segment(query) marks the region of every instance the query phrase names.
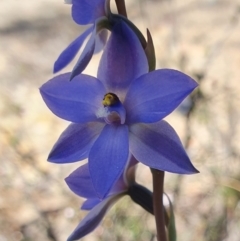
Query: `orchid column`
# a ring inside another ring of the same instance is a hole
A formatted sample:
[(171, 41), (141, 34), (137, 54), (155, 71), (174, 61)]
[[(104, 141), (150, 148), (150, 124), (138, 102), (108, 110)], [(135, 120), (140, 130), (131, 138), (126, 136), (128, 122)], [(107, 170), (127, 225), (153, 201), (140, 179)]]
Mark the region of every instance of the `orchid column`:
[[(130, 195), (134, 201), (147, 210), (152, 210), (151, 204), (142, 202), (139, 198), (138, 192), (147, 199), (154, 200), (153, 208), (156, 219), (158, 241), (166, 241), (164, 217), (164, 208), (162, 202), (164, 171), (181, 174), (190, 174), (198, 172), (191, 163), (176, 132), (163, 118), (169, 114), (197, 87), (197, 83), (188, 76), (176, 70), (168, 69), (154, 70), (155, 64), (155, 53), (149, 30), (147, 42), (134, 24), (127, 19), (124, 1), (116, 1), (119, 14), (111, 14), (108, 0), (72, 0), (72, 14), (75, 21), (80, 24), (93, 23), (92, 27), (88, 29), (63, 51), (54, 65), (54, 70), (57, 71), (64, 67), (73, 59), (84, 40), (90, 33), (92, 34), (72, 72), (59, 75), (45, 83), (40, 89), (41, 94), (46, 104), (53, 113), (59, 117), (72, 122), (59, 138), (49, 154), (48, 160), (57, 164), (75, 162), (88, 159), (87, 167), (82, 166), (67, 179), (70, 188), (77, 194), (86, 198), (85, 209), (91, 210), (84, 220), (79, 224), (68, 240), (77, 240), (89, 233), (99, 224), (109, 207), (124, 194)], [(127, 175), (139, 161), (151, 168), (153, 175), (153, 182), (154, 192), (152, 197), (149, 191), (136, 185), (134, 178)], [(81, 74), (89, 62), (99, 41), (105, 44), (99, 65), (97, 77)], [(110, 38), (106, 39), (106, 28), (110, 33)]]

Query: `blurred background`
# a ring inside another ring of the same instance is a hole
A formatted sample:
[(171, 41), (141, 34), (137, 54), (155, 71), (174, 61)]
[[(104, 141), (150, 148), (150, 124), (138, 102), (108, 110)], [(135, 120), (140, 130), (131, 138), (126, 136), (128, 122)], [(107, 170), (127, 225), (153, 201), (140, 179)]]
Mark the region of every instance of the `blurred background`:
[[(166, 119), (176, 129), (189, 154), (193, 163), (200, 172), (198, 175), (184, 176), (166, 173), (165, 189), (174, 204), (178, 236), (178, 241), (240, 241), (240, 128), (239, 124), (240, 112), (240, 27), (239, 23), (240, 13), (240, 1), (233, 0), (126, 0), (129, 17), (145, 35), (147, 27), (152, 34), (155, 45), (158, 68), (173, 68), (183, 71), (197, 80), (201, 86), (179, 108)], [(78, 209), (83, 201), (68, 189), (63, 179), (82, 163), (63, 165), (50, 164), (46, 160), (49, 152), (57, 139), (68, 123), (54, 116), (46, 107), (40, 96), (38, 88), (49, 79), (53, 77), (52, 71), (54, 62), (62, 50), (85, 29), (72, 21), (70, 12), (72, 6), (63, 4), (63, 0), (0, 0), (0, 158), (0, 241), (64, 241), (87, 213)], [(155, 241), (155, 225), (153, 216), (147, 213), (131, 201), (129, 197), (124, 197), (111, 209), (100, 226), (92, 233), (81, 240), (88, 241), (102, 240), (107, 241)], [(151, 189), (151, 175), (149, 169), (140, 164), (137, 173), (137, 181)], [(93, 60), (85, 72), (95, 76), (100, 53)], [(63, 71), (71, 71), (73, 63)]]

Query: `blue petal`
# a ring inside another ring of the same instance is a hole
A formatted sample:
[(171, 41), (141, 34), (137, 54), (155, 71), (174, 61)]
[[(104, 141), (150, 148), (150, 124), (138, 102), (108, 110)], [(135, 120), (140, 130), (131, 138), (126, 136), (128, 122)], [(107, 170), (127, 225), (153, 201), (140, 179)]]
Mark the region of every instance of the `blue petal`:
[(95, 42), (97, 33), (96, 25), (95, 25), (91, 36), (86, 45), (77, 62), (73, 69), (71, 74), (70, 79), (71, 80), (76, 76), (80, 74), (87, 66), (91, 59), (94, 53), (95, 46)]
[(101, 202), (101, 200), (97, 198), (90, 198), (92, 199), (88, 199), (82, 204), (81, 209), (84, 210), (90, 210), (94, 207)]
[(78, 168), (68, 176), (65, 180), (70, 189), (76, 194), (82, 197), (87, 198), (96, 198), (97, 196), (90, 177), (88, 166), (88, 164), (84, 164), (86, 165), (83, 165)]
[(127, 183), (125, 179), (125, 173), (122, 173), (121, 175), (112, 187), (108, 194), (108, 196), (114, 195), (125, 192), (128, 188)]
[(85, 236), (91, 232), (99, 225), (106, 213), (109, 208), (121, 197), (122, 197), (122, 195), (118, 195), (116, 196), (112, 196), (106, 199), (105, 199), (91, 210), (87, 215), (79, 224), (67, 240), (68, 241), (72, 241), (77, 240)]
[(95, 47), (94, 51), (94, 55), (95, 53), (99, 53), (102, 49), (103, 51), (103, 49), (106, 44), (108, 36), (108, 30), (104, 29), (98, 33), (96, 37)]
[(83, 25), (91, 23), (93, 23), (96, 19), (105, 15), (105, 9), (104, 11), (105, 4), (105, 0), (72, 0), (72, 17), (74, 21), (78, 24)]
[(138, 164), (138, 162), (133, 155), (130, 155), (128, 161), (128, 162), (124, 171), (121, 175), (119, 179), (116, 182), (112, 188), (109, 193), (109, 195), (120, 193), (121, 193), (127, 190), (129, 185), (130, 184), (134, 182), (135, 182), (135, 174), (136, 164)]
[(130, 159), (128, 163), (128, 167), (125, 169), (124, 174), (124, 181), (125, 185), (129, 187), (131, 185), (135, 182), (135, 177), (136, 167), (137, 169), (136, 165), (139, 163), (133, 155), (130, 155)]
[(136, 78), (148, 72), (148, 63), (143, 48), (135, 34), (124, 22), (121, 21), (115, 25), (113, 29), (110, 37), (105, 48), (99, 65), (98, 72), (98, 78), (104, 82), (107, 87), (109, 92), (113, 92), (116, 94), (120, 94), (122, 91), (127, 89), (132, 81)]
[(70, 44), (60, 55), (54, 64), (54, 68), (53, 72), (55, 73), (59, 71), (69, 64), (73, 59), (81, 47), (84, 41), (89, 34), (93, 31), (94, 27), (95, 26), (92, 26), (85, 31)]
[(102, 98), (106, 92), (101, 82), (97, 79), (93, 77), (86, 75), (80, 75), (76, 77), (74, 81), (70, 82), (69, 80), (70, 74), (66, 73), (55, 77), (47, 82), (40, 88), (40, 92), (45, 102), (51, 111), (55, 114), (61, 118), (74, 122), (78, 123), (82, 123), (97, 120), (96, 113), (98, 109), (102, 106)]
[(88, 157), (89, 152), (94, 142), (98, 136), (105, 124), (94, 122), (96, 123), (78, 124), (70, 124), (67, 128), (61, 135), (49, 154), (48, 161), (55, 163), (69, 163), (79, 161), (84, 159)]
[(137, 160), (148, 166), (159, 170), (182, 174), (192, 174), (198, 172), (192, 164), (184, 149), (178, 136), (175, 131), (166, 121), (161, 121), (153, 124), (136, 124), (132, 125), (129, 129), (130, 141), (130, 150)]
[(134, 81), (130, 87), (125, 100), (124, 105), (127, 111), (129, 119), (128, 117), (127, 121), (132, 123), (135, 122), (140, 122), (151, 123), (156, 122), (160, 120), (169, 114), (182, 102), (184, 98), (188, 95), (197, 87), (197, 83), (192, 79), (188, 76), (178, 71), (169, 69), (160, 69), (162, 70), (157, 70), (144, 75)]
[(98, 197), (102, 198), (106, 196), (114, 184), (122, 173), (125, 167), (128, 158), (129, 148), (128, 131), (128, 127), (124, 125), (106, 125), (101, 133), (99, 137), (94, 144), (89, 154), (89, 169), (93, 184), (98, 196)]

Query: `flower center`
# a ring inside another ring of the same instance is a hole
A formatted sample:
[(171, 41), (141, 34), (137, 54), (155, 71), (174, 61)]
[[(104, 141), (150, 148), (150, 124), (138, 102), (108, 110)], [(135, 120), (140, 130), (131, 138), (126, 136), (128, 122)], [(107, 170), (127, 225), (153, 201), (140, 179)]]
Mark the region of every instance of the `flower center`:
[(102, 103), (104, 106), (104, 107), (109, 106), (113, 106), (119, 103), (120, 101), (117, 95), (113, 93), (107, 93), (106, 95), (105, 93)]
[(103, 106), (100, 108), (99, 109), (96, 114), (98, 118), (104, 118), (105, 122), (108, 124), (123, 124), (125, 123), (126, 115), (126, 111), (124, 107), (116, 94), (112, 93), (108, 93), (106, 94), (105, 94), (103, 99), (102, 102)]

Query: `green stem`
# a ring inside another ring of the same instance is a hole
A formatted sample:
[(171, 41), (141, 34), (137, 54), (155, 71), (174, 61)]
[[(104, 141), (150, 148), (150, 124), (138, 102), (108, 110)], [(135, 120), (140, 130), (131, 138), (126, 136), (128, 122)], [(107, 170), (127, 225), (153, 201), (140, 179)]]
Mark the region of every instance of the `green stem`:
[(127, 13), (125, 4), (125, 0), (115, 0), (118, 12), (120, 14), (126, 17), (127, 19)]
[(164, 178), (164, 174), (166, 174), (162, 171), (154, 169), (151, 169), (152, 174), (153, 178), (153, 206), (156, 224), (157, 236), (158, 241), (167, 241), (166, 233), (165, 228), (164, 212), (163, 199), (163, 194)]

